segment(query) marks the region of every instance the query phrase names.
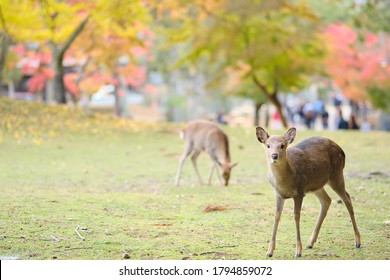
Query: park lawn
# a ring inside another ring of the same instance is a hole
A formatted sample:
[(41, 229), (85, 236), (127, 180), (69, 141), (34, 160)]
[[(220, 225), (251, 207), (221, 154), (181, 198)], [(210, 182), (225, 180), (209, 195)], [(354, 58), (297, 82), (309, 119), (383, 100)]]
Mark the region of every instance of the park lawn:
[[(273, 224), (274, 194), (267, 180), (267, 169), (263, 148), (256, 139), (254, 128), (225, 128), (230, 137), (232, 161), (239, 161), (239, 165), (232, 171), (231, 184), (227, 187), (218, 186), (215, 179), (213, 186), (200, 186), (188, 160), (183, 169), (181, 186), (175, 187), (173, 182), (183, 143), (177, 135), (182, 124), (144, 123), (84, 114), (67, 109), (50, 108), (40, 105), (0, 100), (0, 134), (0, 258), (87, 260), (114, 260), (126, 258), (137, 260), (226, 259), (264, 259)], [(343, 204), (337, 202), (337, 195), (327, 186), (333, 202), (321, 230), (318, 240), (313, 249), (304, 249), (302, 259), (359, 260), (373, 259), (379, 260), (390, 259), (390, 206), (389, 202), (390, 168), (389, 133), (383, 132), (322, 131), (298, 131), (296, 142), (314, 134), (324, 135), (336, 141), (345, 151), (347, 158), (345, 173), (347, 190), (352, 197), (357, 221), (362, 236), (362, 247), (355, 250), (353, 232), (348, 213)], [(293, 201), (287, 199), (278, 232), (276, 248), (273, 259), (294, 259), (295, 245), (295, 229), (292, 212)], [(319, 211), (319, 204), (314, 195), (305, 196), (301, 219), (301, 234), (304, 244), (309, 238)], [(207, 155), (199, 157), (199, 169), (205, 179), (211, 165)], [(207, 207), (218, 211), (204, 211)]]

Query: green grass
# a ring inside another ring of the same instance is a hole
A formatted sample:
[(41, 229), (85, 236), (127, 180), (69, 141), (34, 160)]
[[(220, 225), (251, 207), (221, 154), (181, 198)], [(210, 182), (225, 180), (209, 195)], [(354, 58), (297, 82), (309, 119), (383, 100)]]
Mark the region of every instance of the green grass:
[[(232, 159), (240, 163), (232, 172), (231, 183), (228, 187), (213, 186), (199, 186), (189, 161), (184, 165), (181, 187), (174, 187), (173, 182), (183, 143), (177, 135), (180, 124), (151, 123), (146, 124), (95, 115), (85, 115), (77, 111), (58, 107), (45, 107), (38, 104), (28, 104), (0, 99), (0, 231), (0, 256), (16, 257), (20, 259), (115, 259), (122, 259), (125, 252), (130, 259), (194, 259), (264, 259), (272, 229), (274, 206), (274, 194), (267, 180), (267, 169), (263, 147), (258, 143), (253, 128), (225, 128), (230, 137)], [(304, 249), (302, 259), (390, 259), (390, 242), (389, 209), (390, 163), (389, 134), (384, 132), (330, 132), (298, 131), (298, 141), (314, 134), (321, 134), (335, 140), (344, 150), (347, 156), (345, 172), (347, 190), (352, 196), (358, 225), (362, 236), (362, 248), (355, 250), (352, 226), (345, 205), (333, 202), (321, 230), (318, 241), (312, 250)], [(293, 200), (287, 200), (280, 225), (273, 259), (293, 259), (295, 248), (295, 229), (292, 212)], [(319, 211), (319, 204), (314, 195), (305, 196), (301, 219), (301, 234), (304, 244), (309, 238)], [(205, 179), (211, 164), (207, 155), (199, 157), (200, 172)], [(222, 205), (226, 211), (203, 212), (208, 205)], [(335, 202), (338, 196), (327, 186), (329, 194)], [(80, 234), (84, 241), (76, 233), (77, 226)]]

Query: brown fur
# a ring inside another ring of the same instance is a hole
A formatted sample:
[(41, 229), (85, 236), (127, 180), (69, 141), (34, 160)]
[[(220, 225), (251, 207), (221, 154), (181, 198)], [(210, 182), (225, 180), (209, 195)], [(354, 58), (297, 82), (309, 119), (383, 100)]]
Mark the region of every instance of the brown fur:
[[(222, 174), (225, 186), (228, 185), (231, 169), (237, 164), (232, 164), (230, 161), (229, 144), (228, 137), (222, 129), (215, 123), (204, 120), (197, 120), (188, 123), (182, 130), (182, 135), (185, 143), (185, 147), (179, 162), (179, 165), (175, 181), (175, 185), (179, 185), (180, 178), (182, 167), (186, 158), (190, 155), (193, 165), (195, 171), (201, 184), (204, 184), (197, 168), (196, 159), (203, 150), (208, 153), (212, 159), (213, 163), (209, 178), (209, 183), (210, 185), (213, 171), (218, 165), (222, 170)], [(220, 179), (217, 167), (217, 174), (220, 181)]]
[(355, 246), (360, 248), (360, 236), (355, 219), (352, 203), (349, 194), (346, 192), (343, 174), (343, 169), (345, 165), (345, 154), (341, 148), (335, 143), (329, 139), (322, 137), (312, 137), (302, 141), (293, 147), (287, 148), (294, 140), (296, 135), (296, 128), (291, 128), (282, 136), (269, 136), (267, 132), (261, 127), (256, 127), (256, 133), (257, 139), (265, 145), (266, 156), (269, 168), (269, 180), (275, 191), (276, 199), (275, 221), (267, 256), (272, 256), (275, 246), (277, 229), (285, 199), (294, 198), (294, 217), (296, 225), (296, 236), (297, 240), (296, 249), (296, 256), (301, 256), (302, 247), (300, 236), (300, 213), (304, 195), (309, 192), (313, 192), (317, 197), (321, 204), (321, 211), (307, 247), (311, 249), (318, 236), (320, 228), (330, 206), (331, 200), (323, 188), (328, 183), (334, 191), (340, 196), (347, 208), (352, 222), (355, 234)]

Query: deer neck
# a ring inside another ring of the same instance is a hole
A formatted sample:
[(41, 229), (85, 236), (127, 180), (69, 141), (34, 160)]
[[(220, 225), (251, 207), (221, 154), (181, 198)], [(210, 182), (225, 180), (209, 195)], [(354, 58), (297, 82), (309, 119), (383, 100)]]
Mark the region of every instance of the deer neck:
[(282, 160), (274, 164), (275, 163), (269, 163), (269, 167), (270, 175), (273, 179), (277, 185), (285, 185), (293, 175), (293, 170), (287, 158), (284, 160)]
[(287, 159), (283, 161), (276, 164), (269, 163), (270, 167), (269, 168), (269, 181), (276, 191), (281, 197), (285, 199), (297, 196), (298, 192), (295, 185), (294, 180), (295, 182), (294, 172), (292, 168)]
[(228, 155), (223, 151), (225, 150), (220, 149), (220, 150), (216, 152), (216, 156), (218, 160), (219, 163), (223, 166), (229, 166), (230, 164), (230, 160), (229, 155)]
[(216, 157), (217, 157), (219, 162), (224, 165), (229, 165), (230, 163), (230, 161), (229, 146), (227, 137), (223, 137), (222, 139), (223, 139), (220, 144), (216, 150)]

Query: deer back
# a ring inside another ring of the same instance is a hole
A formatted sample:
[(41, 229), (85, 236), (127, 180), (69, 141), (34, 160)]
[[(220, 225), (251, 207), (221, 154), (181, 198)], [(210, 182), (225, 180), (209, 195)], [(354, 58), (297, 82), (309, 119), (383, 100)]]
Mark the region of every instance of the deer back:
[(200, 120), (196, 120), (198, 121), (193, 121), (187, 124), (183, 130), (184, 136), (184, 140), (195, 149), (205, 151), (209, 153), (211, 157), (216, 160), (222, 164), (226, 162), (230, 162), (229, 146), (228, 137), (218, 125), (212, 122), (208, 121)]
[(322, 137), (310, 137), (287, 149), (287, 161), (293, 172), (292, 172), (296, 178), (297, 183), (303, 185), (306, 192), (314, 191), (328, 182), (328, 181), (341, 175), (345, 164), (345, 155), (342, 149), (335, 143), (329, 139)]

